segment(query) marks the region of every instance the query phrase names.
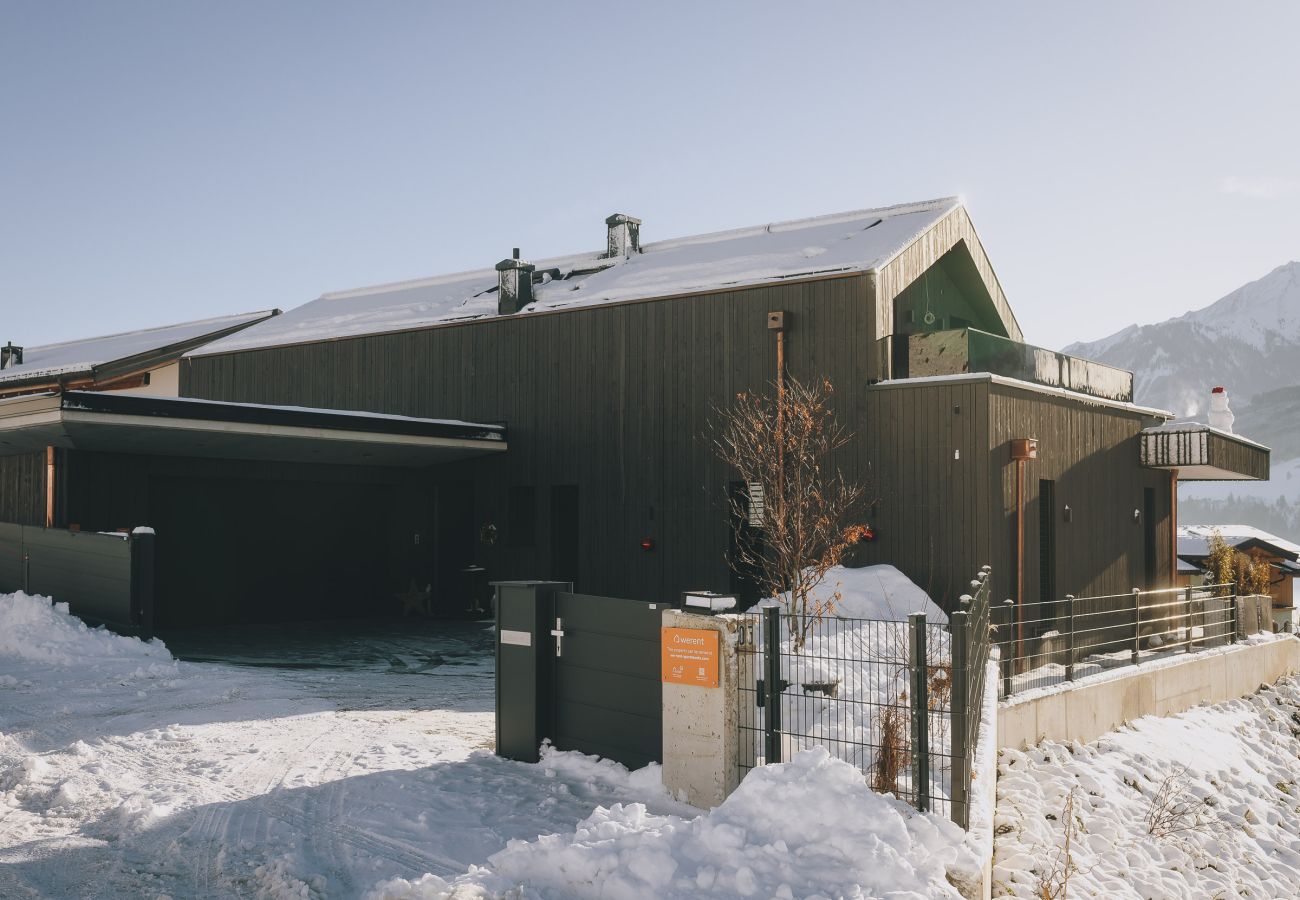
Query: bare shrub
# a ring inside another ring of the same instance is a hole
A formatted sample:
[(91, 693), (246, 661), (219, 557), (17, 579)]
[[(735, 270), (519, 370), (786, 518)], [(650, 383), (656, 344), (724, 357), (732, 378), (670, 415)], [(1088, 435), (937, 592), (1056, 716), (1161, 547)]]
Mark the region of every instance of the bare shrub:
[[(883, 707), (880, 718), (880, 745), (871, 770), (870, 782), (872, 789), (880, 793), (897, 793), (898, 778), (911, 762), (909, 731), (910, 720), (905, 706), (891, 706)], [(899, 700), (905, 702), (905, 696)]]
[(1187, 767), (1180, 767), (1162, 780), (1153, 796), (1144, 821), (1147, 827), (1147, 833), (1159, 838), (1163, 838), (1203, 830), (1207, 824), (1202, 815), (1204, 804), (1191, 795), (1188, 789)]
[[(730, 407), (714, 411), (710, 437), (715, 454), (755, 490), (728, 498), (736, 531), (735, 556), (728, 561), (739, 574), (754, 575), (767, 596), (782, 598), (788, 610), (793, 650), (801, 650), (815, 622), (832, 610), (837, 595), (820, 601), (812, 596), (830, 568), (839, 564), (847, 551), (867, 534), (866, 526), (850, 521), (866, 495), (863, 486), (848, 482), (840, 471), (830, 465), (831, 456), (846, 445), (852, 435), (836, 423), (831, 407), (832, 387), (826, 378), (808, 385), (792, 378), (771, 395), (741, 392)], [(754, 540), (748, 532), (761, 517), (761, 540)], [(761, 509), (750, 506), (761, 496)]]

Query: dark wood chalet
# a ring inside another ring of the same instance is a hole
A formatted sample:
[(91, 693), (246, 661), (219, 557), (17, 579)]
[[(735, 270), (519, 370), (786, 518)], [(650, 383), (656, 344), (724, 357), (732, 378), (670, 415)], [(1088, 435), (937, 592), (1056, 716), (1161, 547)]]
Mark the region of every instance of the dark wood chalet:
[[(856, 436), (837, 462), (849, 476), (872, 484), (874, 541), (859, 546), (854, 564), (892, 563), (943, 603), (951, 604), (980, 565), (992, 564), (996, 595), (1034, 600), (1171, 584), (1175, 568), (1174, 511), (1178, 456), (1145, 457), (1144, 431), (1164, 425), (1170, 414), (1133, 405), (1131, 374), (1027, 345), (962, 203), (940, 200), (641, 245), (638, 220), (611, 215), (602, 251), (533, 263), (511, 256), (490, 269), (328, 295), (189, 352), (180, 362), (178, 398), (111, 411), (78, 400), (57, 425), (21, 424), (0, 405), (0, 493), (0, 519), (98, 531), (147, 524), (157, 530), (157, 624), (390, 613), (426, 590), (433, 610), (457, 615), (487, 580), (546, 578), (575, 581), (582, 593), (667, 600), (688, 589), (745, 590), (728, 567), (732, 535), (725, 500), (737, 486), (703, 439), (713, 410), (741, 391), (768, 390), (776, 375), (776, 341), (768, 314), (781, 311), (787, 372), (798, 379), (830, 378), (838, 417)], [(1230, 477), (1267, 477), (1267, 449), (1216, 435), (1215, 464)], [(208, 422), (230, 422), (240, 439), (191, 425), (201, 407), (179, 398), (208, 401)], [(248, 404), (271, 409), (264, 434), (239, 420)], [(401, 427), (464, 443), (411, 445)], [(365, 442), (326, 432), (370, 428)], [(60, 453), (56, 469), (42, 465), (48, 445)], [(287, 406), (321, 421), (290, 421)]]

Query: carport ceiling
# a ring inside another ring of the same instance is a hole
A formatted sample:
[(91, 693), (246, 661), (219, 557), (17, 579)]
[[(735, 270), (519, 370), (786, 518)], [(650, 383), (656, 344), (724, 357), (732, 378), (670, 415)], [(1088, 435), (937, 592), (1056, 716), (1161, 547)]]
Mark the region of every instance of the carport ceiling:
[(114, 393), (66, 392), (0, 400), (0, 456), (54, 447), (101, 452), (293, 462), (418, 467), (506, 451), (505, 426), (385, 415), (362, 412), (284, 407)]

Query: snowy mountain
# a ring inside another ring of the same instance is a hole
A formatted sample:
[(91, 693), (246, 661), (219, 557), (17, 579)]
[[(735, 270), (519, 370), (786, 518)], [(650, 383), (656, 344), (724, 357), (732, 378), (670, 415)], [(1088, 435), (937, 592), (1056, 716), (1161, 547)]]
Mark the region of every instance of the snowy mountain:
[(1300, 262), (1288, 262), (1267, 275), (1236, 290), (1211, 305), (1153, 325), (1132, 325), (1104, 339), (1067, 346), (1064, 352), (1114, 365), (1135, 372), (1135, 395), (1139, 403), (1171, 410), (1181, 418), (1204, 417), (1211, 387), (1224, 384), (1240, 417), (1240, 408), (1257, 395), (1275, 388), (1300, 384)]

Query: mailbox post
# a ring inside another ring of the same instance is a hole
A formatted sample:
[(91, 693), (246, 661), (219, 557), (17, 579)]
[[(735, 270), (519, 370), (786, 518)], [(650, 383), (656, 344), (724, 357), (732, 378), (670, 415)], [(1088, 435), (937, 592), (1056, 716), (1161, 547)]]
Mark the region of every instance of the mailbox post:
[(548, 735), (550, 671), (554, 652), (549, 638), (555, 624), (552, 601), (555, 593), (572, 591), (572, 583), (541, 581), (493, 582), (496, 596), (496, 754), (523, 762), (538, 762), (540, 744)]

